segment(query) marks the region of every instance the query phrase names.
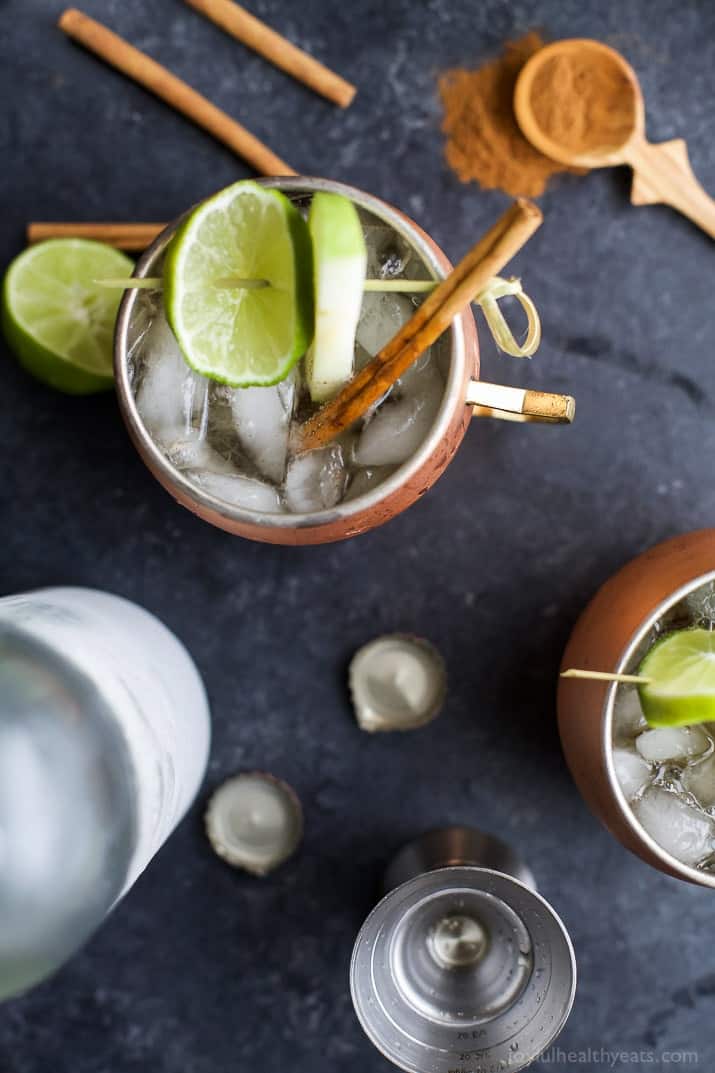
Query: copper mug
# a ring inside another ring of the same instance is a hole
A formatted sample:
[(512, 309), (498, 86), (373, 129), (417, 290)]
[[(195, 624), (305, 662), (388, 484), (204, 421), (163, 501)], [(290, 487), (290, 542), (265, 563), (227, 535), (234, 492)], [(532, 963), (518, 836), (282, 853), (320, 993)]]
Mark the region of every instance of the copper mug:
[[(431, 487), (451, 461), (466, 432), (473, 414), (519, 420), (548, 420), (524, 415), (524, 396), (540, 394), (480, 382), (479, 346), (474, 319), (469, 309), (455, 319), (439, 345), (446, 349), (446, 383), (441, 406), (430, 432), (414, 455), (371, 492), (314, 514), (262, 514), (224, 503), (194, 485), (166, 459), (143, 425), (132, 393), (129, 355), (132, 319), (137, 301), (137, 290), (126, 291), (119, 310), (115, 338), (115, 375), (120, 409), (133, 443), (150, 471), (178, 502), (207, 521), (234, 534), (269, 543), (292, 545), (315, 544), (341, 540), (375, 528), (409, 507)], [(299, 177), (282, 178), (259, 181), (295, 197), (321, 190), (342, 194), (389, 226), (404, 238), (425, 267), (428, 277), (443, 279), (453, 267), (441, 249), (418, 225), (402, 212), (375, 197), (350, 186), (328, 180)], [(140, 259), (134, 274), (139, 277), (154, 276), (180, 221), (173, 222), (161, 233)], [(574, 401), (566, 397), (544, 395), (540, 398), (569, 404), (567, 420), (571, 420)]]
[[(622, 673), (652, 626), (689, 593), (715, 578), (715, 528), (686, 534), (661, 543), (628, 563), (603, 585), (581, 615), (571, 635), (562, 660), (562, 670), (571, 668)], [(568, 766), (582, 795), (593, 812), (624, 846), (661, 871), (699, 885), (715, 888), (715, 874), (703, 872), (682, 863), (662, 849), (641, 827), (622, 793), (614, 768), (612, 742), (613, 711), (617, 687), (615, 683), (560, 678), (558, 690), (558, 716), (560, 735)]]

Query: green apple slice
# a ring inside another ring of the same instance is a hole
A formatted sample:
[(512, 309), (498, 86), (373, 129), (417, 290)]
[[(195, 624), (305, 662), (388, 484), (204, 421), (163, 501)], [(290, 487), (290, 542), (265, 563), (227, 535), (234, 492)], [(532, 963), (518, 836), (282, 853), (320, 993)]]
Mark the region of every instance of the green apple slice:
[(367, 251), (358, 213), (352, 202), (346, 198), (332, 193), (318, 192), (313, 196), (308, 221), (313, 250), (315, 313), (315, 330), (313, 342), (306, 359), (306, 377), (312, 400), (321, 403), (334, 396), (353, 374), (356, 329), (360, 315), (367, 263)]

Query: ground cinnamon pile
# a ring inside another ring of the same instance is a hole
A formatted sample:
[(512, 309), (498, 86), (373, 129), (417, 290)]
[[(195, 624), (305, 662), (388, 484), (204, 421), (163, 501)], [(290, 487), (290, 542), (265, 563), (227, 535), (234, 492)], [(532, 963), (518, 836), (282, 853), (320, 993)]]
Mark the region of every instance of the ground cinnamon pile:
[(516, 41), (507, 43), (502, 56), (476, 70), (454, 69), (445, 72), (438, 82), (444, 110), (443, 129), (447, 136), (445, 155), (448, 163), (462, 182), (476, 181), (485, 189), (500, 189), (513, 196), (536, 197), (543, 193), (549, 178), (557, 172), (574, 170), (549, 159), (531, 146), (519, 129), (513, 112), (513, 97), (516, 80), (526, 61), (545, 44), (538, 32), (531, 32)]
[(545, 61), (536, 74), (531, 88), (530, 102), (533, 115), (542, 132), (559, 145), (577, 154), (602, 151), (621, 146), (628, 138), (634, 126), (637, 104), (635, 88), (625, 73), (607, 56), (589, 49), (581, 53), (556, 55)]

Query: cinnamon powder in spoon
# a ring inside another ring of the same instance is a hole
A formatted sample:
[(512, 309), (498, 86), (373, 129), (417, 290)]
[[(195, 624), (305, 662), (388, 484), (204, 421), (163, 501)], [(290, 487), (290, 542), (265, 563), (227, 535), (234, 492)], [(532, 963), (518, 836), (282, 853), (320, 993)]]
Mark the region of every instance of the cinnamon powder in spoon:
[(476, 70), (454, 69), (444, 72), (439, 81), (439, 89), (444, 109), (443, 129), (447, 136), (445, 151), (446, 160), (462, 182), (476, 181), (485, 189), (500, 189), (513, 196), (536, 197), (543, 193), (551, 176), (558, 172), (578, 170), (557, 163), (537, 151), (520, 132), (513, 110), (513, 95), (517, 78), (526, 61), (545, 44), (542, 37), (533, 31), (513, 42), (506, 43), (503, 55)]
[(623, 70), (607, 55), (589, 50), (580, 55), (576, 53), (557, 54), (544, 62), (535, 75), (530, 94), (530, 102), (534, 118), (541, 129), (552, 141), (575, 154), (604, 151), (620, 147), (629, 137), (636, 121), (637, 99), (635, 88)]

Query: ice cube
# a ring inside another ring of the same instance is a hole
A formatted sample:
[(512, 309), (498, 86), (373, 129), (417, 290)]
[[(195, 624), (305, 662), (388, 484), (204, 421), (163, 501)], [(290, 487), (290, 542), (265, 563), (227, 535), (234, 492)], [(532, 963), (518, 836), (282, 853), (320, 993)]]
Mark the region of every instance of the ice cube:
[(191, 429), (188, 433), (182, 428), (166, 428), (161, 431), (157, 441), (170, 463), (180, 470), (197, 470), (218, 473), (233, 473), (230, 463), (215, 451), (202, 436), (199, 430)]
[(399, 465), (408, 459), (426, 438), (439, 410), (443, 393), (443, 382), (435, 364), (431, 363), (422, 367), (408, 380), (403, 382), (369, 419), (361, 435), (356, 449), (355, 460), (361, 466)]
[(712, 628), (715, 621), (715, 582), (708, 582), (690, 594), (685, 601), (690, 619), (703, 628)]
[(282, 513), (280, 496), (276, 488), (264, 482), (235, 473), (216, 473), (201, 470), (191, 474), (197, 485), (216, 498), (228, 504), (240, 506), (252, 511), (271, 513)]
[(370, 215), (363, 217), (363, 229), (368, 254), (367, 267), (367, 278), (394, 278), (405, 275), (409, 266), (412, 278), (425, 278), (427, 274), (423, 264), (418, 259), (409, 243), (392, 228), (378, 222), (376, 218)]
[(710, 818), (675, 794), (654, 785), (632, 804), (634, 814), (643, 827), (662, 848), (682, 862), (692, 866), (712, 852), (715, 842), (715, 825)]
[(715, 754), (700, 762), (689, 765), (685, 770), (682, 776), (683, 787), (696, 798), (701, 807), (709, 809), (715, 806)]
[(368, 467), (357, 470), (351, 479), (345, 497), (346, 501), (353, 500), (371, 491), (381, 483), (394, 471), (393, 467), (386, 466), (384, 467)]
[(635, 744), (639, 754), (649, 763), (660, 763), (671, 760), (685, 760), (701, 755), (706, 752), (711, 745), (711, 739), (701, 727), (665, 727), (646, 730), (637, 737)]
[(295, 386), (293, 377), (289, 376), (286, 380), (274, 386), (236, 389), (231, 392), (230, 403), (240, 444), (264, 477), (271, 481), (282, 482), (286, 468), (290, 422), (293, 409)]
[(632, 739), (643, 729), (647, 727), (647, 723), (643, 715), (638, 690), (634, 687), (620, 685), (617, 689), (614, 708), (614, 737), (619, 740)]
[(231, 405), (231, 399), (235, 389), (213, 382), (209, 386), (207, 408), (207, 438), (212, 447), (225, 458), (232, 459), (238, 456), (245, 457), (237, 433), (236, 426)]
[(193, 425), (195, 407), (206, 394), (206, 381), (191, 370), (184, 360), (174, 336), (164, 316), (156, 319), (148, 329), (142, 347), (146, 354), (144, 372), (137, 391), (136, 400), (137, 408), (144, 424), (153, 436), (160, 436), (180, 424), (187, 430)]
[(428, 350), (419, 357), (405, 371), (395, 384), (401, 394), (411, 393), (420, 390), (429, 383), (430, 387), (438, 384), (443, 388), (443, 382), (431, 350)]
[(135, 305), (128, 329), (127, 347), (130, 375), (133, 383), (137, 367), (137, 358), (140, 354), (145, 339), (153, 321), (156, 317), (163, 316), (163, 311), (161, 307), (161, 293), (143, 289), (137, 292)]
[(613, 758), (616, 775), (625, 796), (630, 799), (644, 787), (651, 777), (651, 769), (648, 763), (634, 750), (630, 748), (614, 748), (613, 753)]
[(372, 356), (377, 354), (412, 316), (416, 308), (409, 297), (403, 294), (380, 292), (364, 292), (361, 313), (356, 333), (356, 343)]
[(290, 511), (296, 513), (306, 513), (328, 509), (334, 506), (342, 499), (346, 481), (346, 472), (343, 459), (343, 452), (340, 445), (334, 444), (328, 447), (304, 453), (291, 460), (288, 467), (284, 484), (285, 503)]

